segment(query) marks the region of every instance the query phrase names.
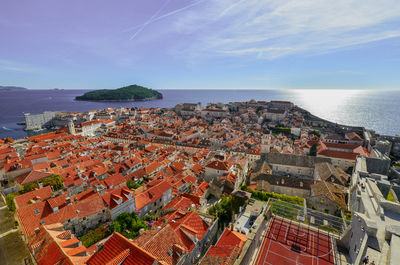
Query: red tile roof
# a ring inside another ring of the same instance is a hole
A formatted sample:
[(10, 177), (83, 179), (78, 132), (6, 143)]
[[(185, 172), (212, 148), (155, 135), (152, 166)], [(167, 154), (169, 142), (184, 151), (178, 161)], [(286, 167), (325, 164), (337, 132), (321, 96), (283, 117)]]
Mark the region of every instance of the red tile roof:
[(104, 180), (104, 181), (108, 187), (116, 187), (122, 184), (125, 184), (126, 180), (121, 174), (115, 174), (111, 176), (110, 176)]
[(162, 228), (158, 230), (148, 232), (148, 235), (145, 234), (136, 238), (134, 242), (139, 245), (152, 254), (161, 262), (165, 262), (165, 264), (176, 264), (180, 259), (180, 254), (188, 251), (184, 244), (180, 238), (175, 232), (173, 228), (169, 225), (167, 225)]
[[(23, 229), (25, 234), (28, 238), (34, 235), (34, 230), (40, 227), (41, 223), (47, 225), (57, 223), (62, 223), (74, 217), (83, 218), (100, 212), (106, 208), (102, 199), (99, 194), (95, 193), (85, 199), (80, 200), (78, 194), (71, 199), (74, 203), (67, 205), (66, 204), (58, 205), (62, 200), (56, 197), (51, 199), (53, 206), (59, 206), (59, 211), (54, 212), (48, 201), (44, 201), (32, 204), (29, 204), (24, 207), (20, 208), (15, 212)], [(65, 195), (61, 195), (60, 198), (65, 198)], [(75, 202), (75, 198), (77, 198), (77, 202)]]
[(232, 264), (236, 258), (240, 253), (244, 245), (247, 240), (246, 236), (240, 233), (229, 230), (227, 227), (215, 246), (211, 246), (207, 252), (204, 259), (202, 261), (201, 265), (224, 264)]
[(15, 179), (18, 183), (22, 185), (38, 180), (48, 177), (52, 176), (52, 174), (39, 171), (30, 171), (19, 176)]
[(171, 188), (171, 186), (167, 181), (163, 180), (161, 180), (158, 184), (146, 190), (141, 193), (137, 194), (135, 198), (136, 202), (136, 209), (139, 210), (141, 209), (146, 205), (150, 203), (154, 202), (163, 196), (163, 195), (167, 190)]
[(228, 171), (231, 167), (231, 165), (227, 162), (225, 161), (221, 162), (223, 161), (219, 161), (215, 160), (217, 161), (213, 161), (208, 164), (207, 165), (206, 167), (215, 169), (220, 170)]
[(122, 186), (122, 187), (115, 189), (108, 189), (106, 193), (102, 195), (102, 197), (104, 201), (108, 206), (111, 209), (113, 209), (118, 206), (118, 205), (113, 198), (113, 196), (117, 195), (122, 199), (122, 203), (124, 203), (129, 200), (129, 193), (132, 197), (130, 198), (133, 199), (133, 192), (129, 190), (126, 186)]
[(116, 256), (120, 259), (126, 255), (127, 251), (129, 251), (129, 255), (125, 259), (123, 263), (125, 265), (152, 265), (156, 261), (156, 257), (151, 254), (147, 251), (141, 247), (130, 241), (126, 238), (117, 232), (116, 232), (104, 243), (104, 247), (92, 256), (90, 258), (87, 262), (88, 265), (102, 265), (116, 262)]
[(47, 199), (51, 197), (52, 191), (51, 186), (47, 186), (41, 189), (36, 189), (26, 193), (18, 196), (14, 198), (16, 207), (17, 209), (25, 206), (28, 205), (31, 200), (40, 200), (42, 201)]

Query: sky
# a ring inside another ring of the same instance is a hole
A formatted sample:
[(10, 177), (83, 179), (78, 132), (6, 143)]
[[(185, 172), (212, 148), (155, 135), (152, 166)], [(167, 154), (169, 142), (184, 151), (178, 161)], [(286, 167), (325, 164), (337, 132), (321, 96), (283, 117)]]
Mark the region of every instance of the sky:
[(137, 84), (156, 89), (174, 88), (179, 89), (210, 88), (244, 89), (248, 88), (279, 89), (400, 89), (400, 0), (394, 0), (231, 0), (47, 0), (0, 0), (0, 85), (13, 85), (36, 89), (56, 88), (81, 89), (115, 88), (131, 84)]

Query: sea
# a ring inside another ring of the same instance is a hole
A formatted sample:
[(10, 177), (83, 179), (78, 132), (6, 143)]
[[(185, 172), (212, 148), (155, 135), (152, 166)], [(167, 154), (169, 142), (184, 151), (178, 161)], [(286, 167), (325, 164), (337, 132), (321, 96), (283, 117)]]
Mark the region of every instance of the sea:
[(290, 101), (317, 116), (341, 124), (359, 126), (374, 130), (379, 134), (394, 135), (400, 134), (400, 91), (390, 90), (329, 90), (325, 89), (261, 90), (245, 89), (241, 90), (233, 89), (198, 89), (194, 90), (174, 89), (157, 90), (163, 94), (163, 99), (151, 101), (137, 102), (99, 102), (77, 101), (73, 98), (91, 90), (69, 90), (34, 90), (12, 91), (0, 91), (0, 138), (10, 137), (16, 139), (26, 137), (28, 133), (23, 130), (24, 126), (16, 123), (24, 121), (24, 113), (34, 114), (49, 111), (83, 112), (91, 110), (119, 107), (173, 107), (179, 103), (195, 103), (200, 102), (204, 105), (211, 102), (221, 102), (225, 103), (246, 101), (254, 99), (258, 101), (285, 100)]

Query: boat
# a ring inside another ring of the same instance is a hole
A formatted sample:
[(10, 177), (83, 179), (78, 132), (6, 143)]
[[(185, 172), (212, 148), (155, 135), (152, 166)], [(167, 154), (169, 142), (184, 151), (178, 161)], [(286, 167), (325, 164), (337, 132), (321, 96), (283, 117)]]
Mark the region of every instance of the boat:
[(26, 122), (24, 121), (20, 121), (22, 122), (18, 122), (15, 124), (20, 125), (26, 125)]

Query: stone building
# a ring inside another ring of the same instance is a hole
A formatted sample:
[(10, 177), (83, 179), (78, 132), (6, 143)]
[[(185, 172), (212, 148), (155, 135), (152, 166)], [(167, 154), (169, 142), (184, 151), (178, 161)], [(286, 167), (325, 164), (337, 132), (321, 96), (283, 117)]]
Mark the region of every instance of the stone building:
[(342, 236), (338, 240), (337, 245), (342, 248), (347, 249), (351, 264), (361, 264), (362, 260), (365, 256), (369, 256), (369, 260), (375, 262), (375, 264), (398, 264), (399, 259), (398, 250), (400, 246), (400, 204), (397, 202), (387, 201), (386, 196), (385, 185), (380, 185), (380, 182), (387, 183), (387, 177), (374, 173), (369, 172), (366, 159), (365, 157), (358, 157), (353, 173), (350, 190), (351, 194), (350, 196), (349, 207), (354, 213), (351, 224)]
[(58, 112), (50, 111), (46, 111), (46, 112), (39, 114), (35, 114), (25, 113), (24, 116), (26, 125), (25, 130), (40, 130), (56, 116)]
[(133, 196), (133, 192), (129, 190), (125, 185), (121, 187), (116, 189), (110, 189), (105, 192), (102, 197), (106, 205), (110, 211), (112, 221), (115, 220), (118, 215), (125, 212), (130, 213), (136, 210), (136, 206), (135, 197)]
[(272, 170), (273, 174), (278, 175), (289, 175), (301, 177), (306, 178), (313, 178), (314, 174), (315, 164), (319, 163), (324, 162), (330, 163), (332, 161), (328, 158), (318, 157), (298, 155), (287, 154), (277, 153), (265, 153), (261, 155), (260, 162), (257, 164), (261, 165), (265, 161), (268, 163)]
[(138, 194), (137, 193), (135, 197), (136, 203), (136, 210), (140, 211), (139, 215), (142, 216), (149, 214), (153, 215), (159, 212), (166, 205), (172, 200), (172, 186), (165, 180), (160, 180), (151, 187)]
[(206, 165), (205, 168), (205, 179), (208, 183), (209, 182), (214, 179), (220, 180), (219, 179), (222, 175), (226, 174), (232, 170), (233, 170), (233, 165), (226, 161), (224, 161), (214, 160)]

